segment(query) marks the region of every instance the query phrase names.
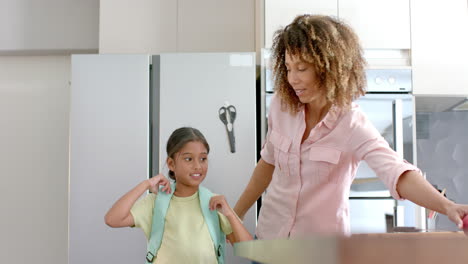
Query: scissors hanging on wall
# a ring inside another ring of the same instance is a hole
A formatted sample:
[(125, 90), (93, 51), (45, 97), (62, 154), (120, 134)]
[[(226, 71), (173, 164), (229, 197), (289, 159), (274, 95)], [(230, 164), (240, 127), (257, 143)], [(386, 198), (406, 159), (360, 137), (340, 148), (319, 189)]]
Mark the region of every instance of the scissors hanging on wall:
[(227, 102), (226, 105), (221, 107), (218, 112), (220, 120), (224, 123), (227, 133), (229, 141), (231, 153), (235, 153), (235, 143), (234, 128), (233, 124), (236, 118), (236, 109), (233, 105), (229, 105)]

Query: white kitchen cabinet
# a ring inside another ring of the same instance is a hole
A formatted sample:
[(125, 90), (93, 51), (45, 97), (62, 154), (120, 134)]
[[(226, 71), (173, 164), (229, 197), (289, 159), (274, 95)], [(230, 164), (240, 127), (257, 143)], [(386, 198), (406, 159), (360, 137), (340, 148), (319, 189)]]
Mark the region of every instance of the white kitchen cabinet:
[(337, 0), (314, 1), (304, 0), (291, 0), (287, 1), (281, 0), (265, 0), (265, 47), (270, 48), (272, 44), (272, 39), (275, 31), (291, 23), (296, 16), (302, 14), (315, 14), (337, 16), (338, 14), (338, 9)]
[(412, 63), (413, 75), (413, 93), (416, 95), (461, 95), (468, 96), (468, 4), (466, 0), (454, 0), (441, 2), (436, 0), (411, 0)]
[(247, 0), (226, 1), (210, 0), (143, 0), (139, 1), (125, 0), (101, 0), (100, 21), (100, 41), (99, 45), (100, 53), (140, 53), (157, 54), (165, 52), (250, 52), (255, 51), (255, 1)]
[(99, 0), (84, 0), (80, 1), (70, 0), (44, 0), (40, 1), (24, 0), (2, 0), (0, 10), (0, 54), (13, 55), (35, 55), (62, 54), (82, 52), (96, 52), (98, 48), (98, 36), (99, 4)]
[(223, 1), (215, 0), (178, 0), (177, 31), (177, 52), (248, 52), (255, 51), (255, 1), (249, 0)]
[(99, 49), (100, 53), (137, 53), (158, 54), (162, 52), (177, 52), (177, 1), (171, 0), (142, 0), (138, 1), (124, 0), (100, 0), (99, 33)]
[(319, 14), (335, 16), (345, 21), (352, 26), (358, 35), (362, 43), (363, 49), (410, 49), (410, 7), (409, 0), (330, 0), (318, 1), (296, 0), (291, 1), (273, 0), (265, 0), (265, 47), (269, 48), (272, 44), (272, 38), (276, 30), (292, 22), (295, 16), (306, 13), (311, 14)]
[(338, 12), (339, 18), (347, 22), (356, 32), (360, 39), (364, 49), (410, 49), (410, 5), (409, 0), (338, 0)]

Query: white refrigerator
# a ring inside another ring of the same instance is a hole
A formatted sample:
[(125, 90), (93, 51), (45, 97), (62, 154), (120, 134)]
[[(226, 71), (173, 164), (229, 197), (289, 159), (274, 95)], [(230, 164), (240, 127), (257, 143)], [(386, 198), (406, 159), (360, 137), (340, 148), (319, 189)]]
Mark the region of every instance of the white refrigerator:
[[(248, 182), (256, 164), (256, 84), (255, 53), (175, 53), (157, 55), (72, 55), (72, 67), (70, 129), (69, 264), (96, 263), (144, 263), (146, 252), (146, 240), (142, 231), (129, 228), (113, 229), (104, 224), (104, 214), (119, 197), (145, 179), (159, 172), (167, 173), (165, 145), (171, 132), (180, 126), (191, 126), (200, 130), (208, 140), (210, 147), (208, 175), (202, 184), (214, 192), (225, 195), (230, 205), (233, 206)], [(235, 120), (228, 126), (233, 128), (233, 135), (229, 136), (222, 118), (222, 107), (235, 106)], [(244, 224), (253, 235), (256, 222), (256, 208), (251, 208), (244, 220)], [(231, 247), (227, 246), (226, 263), (250, 263), (245, 259), (233, 256)]]

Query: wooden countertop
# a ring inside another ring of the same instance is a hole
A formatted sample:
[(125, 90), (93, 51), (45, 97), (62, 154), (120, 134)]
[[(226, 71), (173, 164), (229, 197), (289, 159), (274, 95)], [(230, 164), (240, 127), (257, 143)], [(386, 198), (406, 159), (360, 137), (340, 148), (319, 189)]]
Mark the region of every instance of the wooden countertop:
[(441, 264), (445, 263), (456, 264), (468, 264), (468, 237), (462, 232), (417, 232), (413, 233), (396, 233), (362, 234), (353, 235), (349, 237), (339, 236), (321, 236), (299, 239), (256, 240), (234, 244), (234, 254), (240, 256), (265, 263), (310, 264), (316, 263), (325, 264), (403, 264), (409, 263), (434, 264)]

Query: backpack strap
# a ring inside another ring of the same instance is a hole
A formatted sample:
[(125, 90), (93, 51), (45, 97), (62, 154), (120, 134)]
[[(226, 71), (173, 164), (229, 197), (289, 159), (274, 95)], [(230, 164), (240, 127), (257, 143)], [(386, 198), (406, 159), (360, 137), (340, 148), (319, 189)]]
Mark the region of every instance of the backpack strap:
[(167, 212), (172, 196), (175, 190), (175, 183), (171, 185), (171, 193), (168, 194), (162, 191), (163, 186), (159, 186), (159, 191), (156, 197), (153, 212), (153, 216), (151, 232), (147, 247), (147, 252), (146, 256), (147, 264), (151, 264), (159, 249), (161, 244), (164, 230), (165, 220), (165, 216)]
[[(163, 187), (161, 186), (155, 200), (155, 203), (153, 211), (152, 227), (150, 236), (147, 247), (147, 252), (146, 256), (147, 264), (151, 264), (156, 256), (161, 244), (164, 231), (165, 221), (165, 217), (172, 197), (175, 190), (175, 183), (171, 185), (171, 193), (167, 194), (161, 191)], [(209, 206), (209, 201), (214, 194), (210, 191), (202, 186), (199, 186), (199, 197), (202, 213), (214, 245), (214, 250), (219, 264), (224, 264), (224, 257), (226, 236), (222, 231), (220, 225), (217, 210), (210, 211)]]
[(214, 194), (209, 190), (203, 186), (199, 186), (199, 194), (200, 204), (202, 211), (206, 223), (215, 248), (214, 248), (217, 259), (219, 264), (223, 264), (224, 262), (225, 243), (226, 237), (222, 231), (220, 225), (219, 218), (217, 210), (210, 211), (209, 206), (209, 202), (211, 198)]

